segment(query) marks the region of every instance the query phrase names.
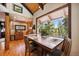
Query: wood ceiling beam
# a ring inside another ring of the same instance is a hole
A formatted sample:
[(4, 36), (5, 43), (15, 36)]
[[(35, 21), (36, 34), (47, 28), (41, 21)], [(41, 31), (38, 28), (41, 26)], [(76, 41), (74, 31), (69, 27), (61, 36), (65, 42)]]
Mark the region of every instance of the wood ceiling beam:
[(2, 5), (6, 7), (6, 3), (1, 3)]
[(20, 3), (30, 12), (33, 16), (33, 14), (30, 10), (25, 4), (26, 3)]
[(42, 10), (44, 9), (44, 7), (42, 3), (38, 3)]

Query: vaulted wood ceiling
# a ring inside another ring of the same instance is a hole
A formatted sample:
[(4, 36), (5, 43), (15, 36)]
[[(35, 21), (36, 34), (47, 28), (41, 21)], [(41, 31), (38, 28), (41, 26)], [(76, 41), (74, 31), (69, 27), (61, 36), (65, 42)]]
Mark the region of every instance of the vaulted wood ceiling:
[(22, 4), (32, 15), (41, 8), (43, 11), (45, 3), (22, 3)]

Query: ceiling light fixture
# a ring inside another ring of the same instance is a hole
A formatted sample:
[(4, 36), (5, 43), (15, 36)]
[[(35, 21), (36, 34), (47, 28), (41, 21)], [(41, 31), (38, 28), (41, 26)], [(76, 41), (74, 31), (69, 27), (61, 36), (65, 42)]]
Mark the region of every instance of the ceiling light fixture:
[(39, 7), (40, 9), (40, 6)]
[(15, 15), (14, 18), (15, 19), (16, 19)]

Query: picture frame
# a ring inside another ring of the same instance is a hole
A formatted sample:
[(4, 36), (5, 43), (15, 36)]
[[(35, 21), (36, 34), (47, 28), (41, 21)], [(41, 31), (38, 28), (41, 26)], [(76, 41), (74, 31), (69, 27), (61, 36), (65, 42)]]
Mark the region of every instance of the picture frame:
[(15, 25), (15, 30), (26, 30), (26, 26), (24, 25)]
[(13, 10), (20, 13), (23, 13), (23, 8), (17, 5), (13, 4)]

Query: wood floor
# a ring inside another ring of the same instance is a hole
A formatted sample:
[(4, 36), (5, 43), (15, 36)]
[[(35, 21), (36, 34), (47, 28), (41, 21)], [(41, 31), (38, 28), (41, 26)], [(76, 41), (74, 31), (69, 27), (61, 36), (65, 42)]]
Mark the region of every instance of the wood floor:
[(0, 43), (0, 56), (25, 56), (25, 47), (24, 40), (18, 40), (16, 41), (10, 41), (10, 45), (9, 50), (6, 50), (6, 52), (4, 46), (5, 48), (4, 44), (6, 44), (4, 42)]

